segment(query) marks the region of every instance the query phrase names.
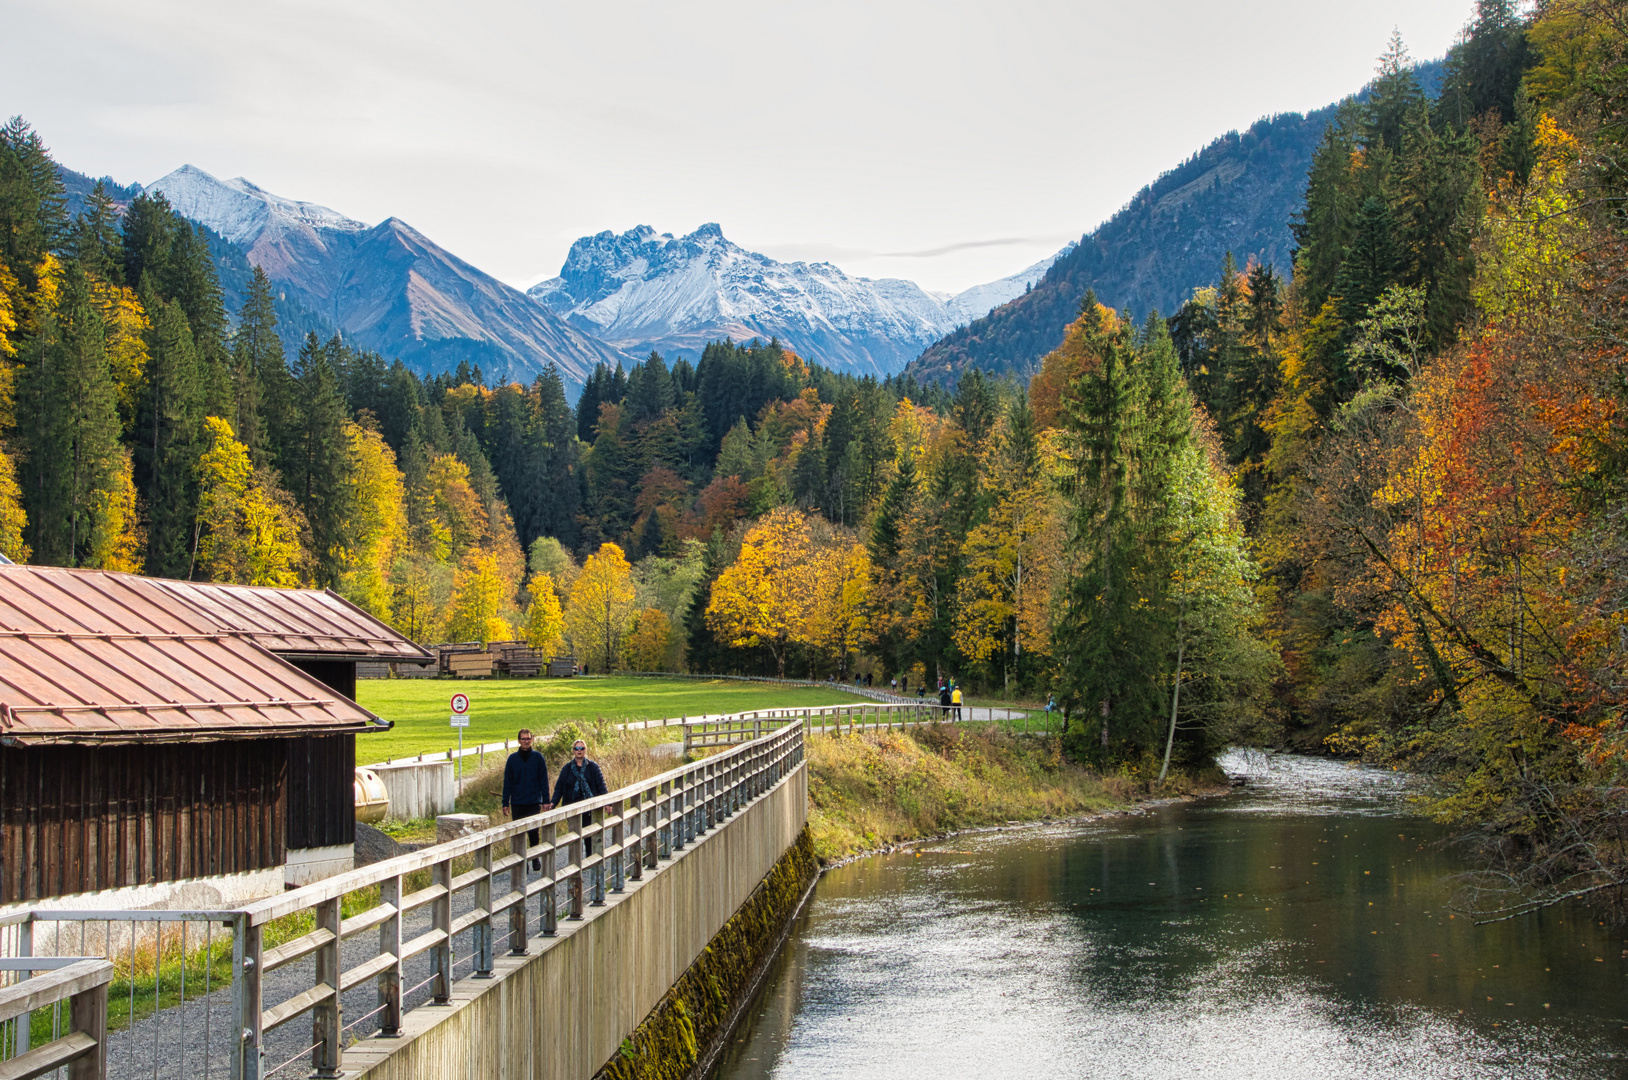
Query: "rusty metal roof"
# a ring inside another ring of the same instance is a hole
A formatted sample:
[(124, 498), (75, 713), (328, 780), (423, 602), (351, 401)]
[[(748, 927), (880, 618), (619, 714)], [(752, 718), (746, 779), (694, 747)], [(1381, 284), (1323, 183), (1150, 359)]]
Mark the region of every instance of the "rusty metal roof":
[(156, 579), (140, 579), (147, 585), (173, 595), (220, 628), (243, 634), (270, 650), (281, 654), (431, 663), (436, 655), (408, 640), (377, 619), (329, 590), (294, 590)]
[[(402, 654), (373, 651), (407, 645), (410, 654), (429, 655), (331, 594), (189, 584), (108, 572), (39, 567), (0, 566), (0, 739), (27, 743), (252, 737), (370, 730), (388, 724), (273, 653), (346, 657)], [(266, 602), (265, 592), (292, 599)], [(249, 594), (222, 598), (223, 589)], [(232, 612), (256, 612), (252, 620)]]

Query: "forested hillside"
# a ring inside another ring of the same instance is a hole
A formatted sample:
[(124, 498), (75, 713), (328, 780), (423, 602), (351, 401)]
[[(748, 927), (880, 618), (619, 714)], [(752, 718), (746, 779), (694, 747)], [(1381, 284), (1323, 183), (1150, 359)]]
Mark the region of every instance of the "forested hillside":
[[(918, 380), (951, 384), (969, 367), (1030, 377), (1043, 357), (1062, 342), (1065, 329), (1079, 314), (1081, 298), (1090, 290), (1107, 306), (1141, 317), (1154, 310), (1169, 314), (1185, 301), (1193, 288), (1212, 279), (1223, 256), (1230, 252), (1241, 265), (1254, 261), (1287, 270), (1296, 244), (1289, 223), (1300, 208), (1313, 151), (1339, 106), (1331, 106), (1306, 115), (1291, 113), (1260, 120), (1244, 131), (1228, 133), (1138, 193), (1132, 201), (1058, 260), (1030, 291), (936, 342), (906, 368)], [(1432, 89), (1441, 76), (1441, 63), (1422, 64), (1414, 73), (1421, 86)]]
[(74, 219), (42, 140), (17, 118), (0, 132), (0, 551), (14, 559), (264, 585), (329, 585), (421, 641), (511, 637), (611, 668), (902, 678), (913, 688), (951, 678), (986, 692), (1054, 698), (1067, 723), (1062, 751), (1097, 768), (1150, 778), (1241, 741), (1361, 756), (1436, 776), (1429, 808), (1479, 841), (1492, 893), (1471, 900), (1511, 910), (1628, 884), (1623, 845), (1625, 742), (1628, 301), (1622, 202), (1628, 195), (1628, 0), (1580, 0), (1521, 17), (1511, 0), (1482, 0), (1433, 100), (1394, 40), (1367, 95), (1329, 113), (1309, 157), (1292, 267), (1218, 254), (1207, 281), (1159, 316), (1130, 321), (1091, 292), (1026, 384), (966, 369), (952, 392), (910, 378), (854, 379), (809, 364), (778, 342), (712, 343), (698, 360), (595, 368), (573, 412), (558, 372), (494, 387), (473, 367), (425, 380), (393, 360), (309, 335), (290, 362), (278, 337), (270, 283), (255, 271), (231, 333), (205, 235), (152, 195), (135, 198), (117, 226), (104, 190)]

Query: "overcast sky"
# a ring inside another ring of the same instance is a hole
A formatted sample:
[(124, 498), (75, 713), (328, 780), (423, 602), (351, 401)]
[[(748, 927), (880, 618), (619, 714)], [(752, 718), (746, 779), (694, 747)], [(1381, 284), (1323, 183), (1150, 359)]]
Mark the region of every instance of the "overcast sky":
[(831, 260), (850, 273), (908, 278), (950, 292), (1019, 270), (1104, 220), (1141, 187), (1217, 136), (1269, 113), (1317, 109), (1367, 82), (1394, 26), (1416, 59), (1442, 56), (1470, 15), (1471, 0), (1073, 0), (794, 3), (718, 0), (565, 4), (544, 0), (351, 0), (231, 2), (0, 0), (7, 45), (0, 69), (0, 112), (29, 119), (65, 166), (147, 184), (186, 162), (373, 223), (394, 214), (485, 271), (522, 287), (555, 274), (576, 237), (643, 224), (679, 235), (714, 220), (734, 242), (781, 259)]

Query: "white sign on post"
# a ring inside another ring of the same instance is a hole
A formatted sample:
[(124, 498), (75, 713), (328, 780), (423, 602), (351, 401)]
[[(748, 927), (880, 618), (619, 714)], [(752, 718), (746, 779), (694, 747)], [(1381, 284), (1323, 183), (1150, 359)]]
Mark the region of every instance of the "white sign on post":
[(458, 751), (457, 782), (459, 791), (461, 794), (461, 782), (463, 747), (463, 730), (469, 726), (469, 700), (466, 694), (460, 692), (453, 695), (450, 702), (452, 710), (450, 720), (451, 727), (458, 729)]

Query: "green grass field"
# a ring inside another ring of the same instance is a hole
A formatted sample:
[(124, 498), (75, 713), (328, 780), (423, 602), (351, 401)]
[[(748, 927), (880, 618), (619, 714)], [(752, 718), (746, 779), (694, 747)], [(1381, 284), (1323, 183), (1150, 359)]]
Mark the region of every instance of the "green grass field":
[(361, 705), (396, 725), (389, 733), (361, 736), (357, 741), (357, 763), (364, 764), (446, 750), (457, 745), (457, 732), (449, 726), (451, 695), (461, 692), (470, 698), (470, 726), (463, 732), (466, 746), (512, 739), (521, 725), (545, 733), (567, 720), (620, 722), (761, 709), (843, 704), (862, 700), (837, 688), (789, 687), (722, 680), (611, 678), (550, 678), (469, 680), (445, 679), (358, 680), (356, 697)]

